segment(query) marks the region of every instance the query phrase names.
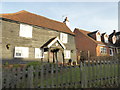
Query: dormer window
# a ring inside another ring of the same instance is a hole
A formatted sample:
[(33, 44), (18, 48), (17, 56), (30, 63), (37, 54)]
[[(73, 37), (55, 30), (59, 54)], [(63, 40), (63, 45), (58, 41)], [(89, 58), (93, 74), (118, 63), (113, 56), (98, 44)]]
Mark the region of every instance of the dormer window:
[(116, 37), (115, 34), (112, 38), (112, 41), (114, 45), (116, 42)]
[(108, 35), (106, 34), (105, 33), (104, 38), (105, 43), (108, 43)]
[(101, 41), (101, 39), (100, 32), (97, 32), (96, 35), (96, 39), (97, 41)]

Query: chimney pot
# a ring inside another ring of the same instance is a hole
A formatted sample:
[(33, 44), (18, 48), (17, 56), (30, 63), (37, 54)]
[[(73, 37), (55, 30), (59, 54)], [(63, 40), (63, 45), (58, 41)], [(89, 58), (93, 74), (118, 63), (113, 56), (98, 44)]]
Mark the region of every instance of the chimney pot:
[(113, 33), (117, 32), (115, 31), (117, 30), (113, 30)]

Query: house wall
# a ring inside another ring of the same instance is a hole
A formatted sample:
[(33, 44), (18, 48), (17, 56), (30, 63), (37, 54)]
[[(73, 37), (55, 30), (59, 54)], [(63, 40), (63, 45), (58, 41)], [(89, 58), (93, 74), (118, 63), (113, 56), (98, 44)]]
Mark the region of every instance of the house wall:
[(76, 36), (75, 37), (76, 45), (77, 51), (77, 55), (78, 57), (80, 53), (78, 52), (83, 51), (87, 51), (85, 52), (89, 51), (90, 52), (90, 56), (96, 56), (96, 45), (97, 47), (96, 43), (95, 43), (89, 38), (83, 34), (78, 30), (76, 30), (74, 31)]
[[(34, 26), (33, 27), (32, 38), (28, 38), (22, 37), (19, 36), (20, 27), (20, 23), (18, 22), (10, 21), (0, 20), (1, 23), (2, 21), (2, 50), (3, 48), (2, 55), (2, 59), (5, 60), (18, 60), (14, 58), (14, 50), (15, 46), (28, 47), (29, 47), (29, 58), (23, 58), (20, 60), (31, 60), (35, 61), (36, 60), (41, 60), (39, 59), (35, 59), (35, 48), (39, 48), (40, 47), (50, 39), (57, 36), (60, 36), (60, 32), (45, 28)], [(75, 46), (74, 41), (75, 43), (74, 38), (74, 36), (69, 34), (68, 35), (68, 43), (66, 44), (65, 45), (68, 50), (74, 50), (74, 53), (71, 53), (72, 58), (70, 59), (76, 60)], [(11, 44), (10, 45), (9, 51), (6, 47), (7, 44)], [(45, 55), (45, 59), (47, 59), (47, 52)]]

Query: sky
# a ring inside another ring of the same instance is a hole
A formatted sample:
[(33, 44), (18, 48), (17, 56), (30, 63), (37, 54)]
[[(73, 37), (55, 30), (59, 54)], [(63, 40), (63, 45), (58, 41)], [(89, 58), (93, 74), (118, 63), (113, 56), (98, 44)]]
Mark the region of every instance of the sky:
[(67, 16), (70, 22), (70, 27), (73, 32), (74, 28), (77, 28), (89, 31), (93, 31), (98, 30), (102, 33), (107, 32), (105, 33), (109, 34), (115, 30), (117, 31), (118, 29), (118, 3), (116, 2), (2, 2), (2, 11), (0, 11), (0, 13), (12, 13), (17, 12), (23, 10), (25, 10), (42, 16), (55, 20), (62, 22), (66, 16)]

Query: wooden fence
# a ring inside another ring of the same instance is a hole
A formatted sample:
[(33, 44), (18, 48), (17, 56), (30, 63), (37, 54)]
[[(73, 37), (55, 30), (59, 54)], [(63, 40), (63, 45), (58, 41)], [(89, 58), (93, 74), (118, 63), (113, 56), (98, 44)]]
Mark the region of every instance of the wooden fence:
[(33, 67), (33, 66), (21, 68), (20, 67), (16, 68), (3, 68), (2, 79), (2, 88), (93, 88), (106, 87), (110, 87), (113, 85), (116, 87), (118, 87), (119, 81), (120, 76), (118, 68), (119, 68), (119, 61), (115, 61), (117, 60), (113, 61), (90, 61), (82, 63), (81, 61), (80, 65), (72, 66), (60, 66), (52, 64), (47, 64)]

